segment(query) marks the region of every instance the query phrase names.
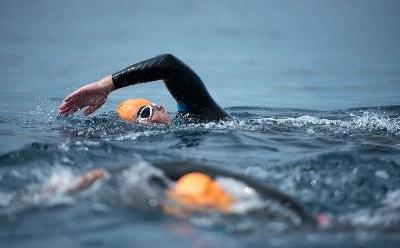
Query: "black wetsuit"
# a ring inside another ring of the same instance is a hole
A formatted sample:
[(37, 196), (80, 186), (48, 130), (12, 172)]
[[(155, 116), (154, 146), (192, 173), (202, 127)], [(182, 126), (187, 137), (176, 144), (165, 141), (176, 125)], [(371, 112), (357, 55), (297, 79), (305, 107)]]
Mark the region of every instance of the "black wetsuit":
[(163, 80), (166, 86), (178, 104), (178, 112), (182, 114), (188, 113), (193, 117), (207, 121), (212, 121), (224, 119), (229, 117), (227, 113), (215, 102), (207, 90), (204, 84), (200, 78), (191, 68), (171, 54), (164, 54), (140, 62), (130, 66), (112, 75), (112, 78), (115, 89), (146, 82), (159, 80)]

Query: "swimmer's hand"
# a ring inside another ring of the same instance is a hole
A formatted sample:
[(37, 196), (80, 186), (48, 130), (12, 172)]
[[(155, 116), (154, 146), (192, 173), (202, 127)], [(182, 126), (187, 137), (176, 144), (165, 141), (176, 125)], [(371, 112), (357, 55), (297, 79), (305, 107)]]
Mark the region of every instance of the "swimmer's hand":
[(47, 198), (51, 197), (57, 194), (68, 194), (75, 193), (90, 187), (94, 183), (99, 180), (106, 178), (107, 174), (106, 170), (100, 169), (94, 169), (83, 174), (71, 180), (67, 178), (62, 174), (56, 177), (56, 180), (50, 179), (48, 183), (45, 184), (41, 187), (40, 194), (42, 197)]
[(94, 169), (76, 178), (75, 179), (71, 184), (68, 189), (68, 192), (73, 192), (85, 189), (89, 187), (95, 182), (98, 180), (105, 178), (107, 174), (104, 169)]
[(106, 101), (109, 93), (115, 89), (113, 84), (111, 75), (110, 75), (98, 81), (84, 86), (76, 90), (66, 97), (63, 102), (59, 107), (59, 115), (66, 116), (82, 109), (85, 108), (84, 113), (86, 116), (92, 113), (102, 106)]

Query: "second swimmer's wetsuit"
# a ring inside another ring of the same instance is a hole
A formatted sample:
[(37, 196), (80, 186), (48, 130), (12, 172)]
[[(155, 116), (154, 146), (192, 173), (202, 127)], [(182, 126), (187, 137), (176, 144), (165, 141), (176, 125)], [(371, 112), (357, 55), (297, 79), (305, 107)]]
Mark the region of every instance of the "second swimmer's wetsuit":
[(178, 112), (182, 114), (187, 113), (196, 118), (207, 121), (212, 121), (224, 119), (230, 116), (215, 102), (207, 90), (204, 84), (200, 78), (191, 68), (171, 54), (164, 54), (140, 62), (130, 66), (112, 75), (112, 78), (115, 89), (146, 82), (159, 80), (163, 80), (168, 89), (177, 102), (178, 106)]

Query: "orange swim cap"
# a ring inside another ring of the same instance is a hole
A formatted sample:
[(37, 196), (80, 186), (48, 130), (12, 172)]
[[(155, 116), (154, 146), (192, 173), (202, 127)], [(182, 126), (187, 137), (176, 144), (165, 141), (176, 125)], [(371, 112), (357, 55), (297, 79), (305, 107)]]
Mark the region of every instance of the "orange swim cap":
[(183, 206), (198, 210), (207, 209), (211, 209), (218, 210), (224, 212), (228, 212), (233, 200), (218, 184), (213, 181), (211, 177), (203, 173), (197, 172), (193, 172), (187, 174), (183, 176), (178, 180), (173, 188), (169, 190), (168, 195), (173, 199)]
[(136, 117), (138, 112), (140, 108), (144, 106), (150, 105), (152, 104), (149, 100), (145, 99), (133, 99), (131, 98), (120, 103), (117, 107), (116, 111), (121, 119), (128, 122), (132, 122), (136, 121)]

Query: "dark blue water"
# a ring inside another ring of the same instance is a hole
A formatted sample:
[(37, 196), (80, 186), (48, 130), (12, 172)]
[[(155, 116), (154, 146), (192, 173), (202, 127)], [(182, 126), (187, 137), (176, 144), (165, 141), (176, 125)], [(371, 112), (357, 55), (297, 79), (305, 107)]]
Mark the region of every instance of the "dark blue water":
[[(397, 247), (400, 242), (400, 76), (400, 5), (395, 1), (261, 1), (174, 1), (165, 2), (105, 1), (58, 1), (4, 2), (0, 4), (0, 196), (0, 245), (7, 247), (110, 247), (144, 246), (149, 247), (233, 247), (264, 246), (276, 247), (345, 246)], [(161, 214), (133, 210), (121, 203), (121, 193), (127, 186), (123, 184), (114, 185), (112, 179), (74, 196), (59, 197), (43, 202), (34, 197), (39, 187), (58, 176), (77, 175), (93, 168), (115, 168), (127, 164), (183, 162), (203, 163), (253, 177), (294, 197), (312, 213), (325, 213), (334, 221), (329, 228), (312, 230), (300, 228), (281, 229), (268, 226), (268, 220), (254, 221), (243, 219), (215, 224), (212, 217), (178, 219)], [(57, 108), (63, 97), (77, 87), (142, 59), (166, 52), (172, 53), (186, 62), (202, 77), (215, 100), (232, 115), (233, 120), (220, 123), (192, 124), (167, 128), (128, 125), (119, 121), (113, 111), (118, 102), (129, 97), (144, 96), (164, 105), (173, 113), (176, 105), (161, 82), (139, 85), (112, 93), (106, 105), (92, 117), (83, 117), (79, 114), (63, 118), (57, 117)]]

